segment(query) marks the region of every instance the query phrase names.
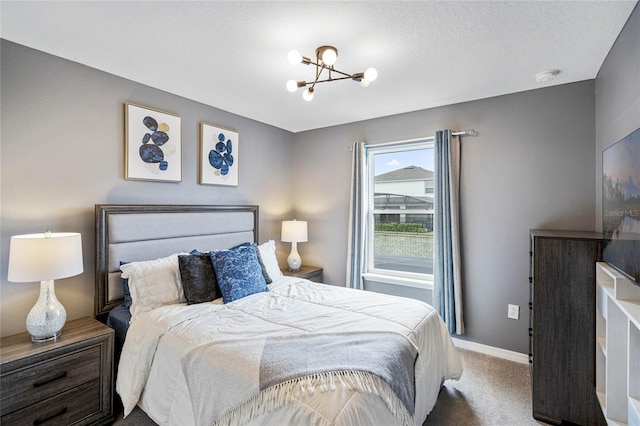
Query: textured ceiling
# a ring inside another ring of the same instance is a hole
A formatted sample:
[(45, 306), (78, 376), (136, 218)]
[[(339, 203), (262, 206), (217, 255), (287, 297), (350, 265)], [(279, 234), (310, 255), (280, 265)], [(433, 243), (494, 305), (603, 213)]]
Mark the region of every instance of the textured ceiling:
[[(0, 33), (2, 38), (294, 132), (555, 85), (594, 78), (634, 7), (635, 1), (563, 1), (355, 2), (330, 2), (112, 1), (68, 2), (2, 1), (0, 5), (1, 22)], [(353, 74), (375, 66), (379, 78), (366, 89), (349, 80), (318, 85), (313, 102), (304, 102), (300, 91), (292, 94), (285, 89), (287, 79), (312, 80), (314, 68), (302, 65), (292, 66), (287, 61), (287, 54), (292, 48), (311, 58), (319, 45), (334, 45), (340, 50), (336, 68)], [(559, 76), (549, 83), (536, 83), (535, 74), (547, 69), (561, 69)], [(154, 107), (172, 110), (168, 104)]]

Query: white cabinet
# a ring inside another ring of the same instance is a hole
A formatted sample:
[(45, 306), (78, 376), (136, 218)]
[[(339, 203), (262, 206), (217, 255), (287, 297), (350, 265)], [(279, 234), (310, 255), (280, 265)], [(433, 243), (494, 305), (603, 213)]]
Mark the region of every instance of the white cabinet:
[(596, 389), (599, 403), (609, 425), (623, 425), (640, 426), (640, 287), (606, 263), (598, 262), (596, 267)]

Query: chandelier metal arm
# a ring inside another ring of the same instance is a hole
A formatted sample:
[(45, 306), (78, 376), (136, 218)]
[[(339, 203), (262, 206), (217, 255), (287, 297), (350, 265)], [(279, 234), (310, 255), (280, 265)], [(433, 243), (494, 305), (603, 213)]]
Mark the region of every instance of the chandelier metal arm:
[[(312, 89), (318, 83), (336, 81), (350, 79), (356, 81), (360, 81), (364, 76), (363, 72), (353, 74), (349, 74), (336, 69), (332, 66), (327, 66), (324, 64), (318, 63), (314, 63), (316, 66), (316, 74), (315, 78), (313, 82), (305, 82), (304, 86), (298, 86), (301, 87), (305, 87), (310, 84)], [(322, 73), (325, 69), (328, 71), (329, 77), (323, 80), (319, 80)], [(344, 76), (335, 78), (331, 76), (331, 72), (335, 72)]]
[(325, 68), (324, 64), (320, 65), (321, 64), (316, 63), (316, 67), (315, 78), (312, 84), (311, 85), (311, 90), (312, 92), (316, 83), (317, 83), (320, 76), (322, 72)]
[(305, 87), (309, 85), (314, 85), (320, 83), (335, 81), (350, 79), (357, 81), (359, 81), (359, 79), (362, 73), (356, 73), (358, 74), (351, 75), (347, 75), (343, 77), (332, 78), (328, 78), (323, 80), (316, 80), (312, 82), (300, 81), (298, 87)]
[(303, 64), (308, 65), (312, 64), (316, 66), (316, 68), (321, 67), (319, 68), (326, 69), (330, 72), (335, 72), (341, 74), (345, 76), (351, 76), (351, 74), (346, 73), (339, 70), (338, 70), (332, 66), (327, 66), (327, 65), (320, 62), (315, 62), (310, 60), (305, 62), (303, 59)]

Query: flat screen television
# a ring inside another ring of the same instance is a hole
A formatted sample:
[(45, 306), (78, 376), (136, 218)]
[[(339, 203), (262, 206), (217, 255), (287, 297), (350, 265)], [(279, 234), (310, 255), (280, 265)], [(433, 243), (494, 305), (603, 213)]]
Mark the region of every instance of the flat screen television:
[(603, 151), (603, 186), (602, 190), (603, 208), (603, 229), (605, 240), (605, 246), (602, 259), (635, 280), (635, 285), (640, 285), (640, 128), (610, 147)]

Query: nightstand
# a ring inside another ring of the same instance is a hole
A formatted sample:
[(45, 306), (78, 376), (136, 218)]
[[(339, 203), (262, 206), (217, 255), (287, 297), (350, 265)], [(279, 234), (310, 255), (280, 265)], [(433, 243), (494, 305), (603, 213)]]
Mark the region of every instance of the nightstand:
[(114, 330), (94, 319), (88, 317), (67, 322), (58, 340), (42, 343), (33, 343), (27, 332), (5, 337), (0, 340), (0, 423), (8, 425), (37, 425), (41, 424), (54, 425), (103, 425), (112, 423), (114, 419), (112, 402), (113, 360)]
[(282, 269), (282, 273), (286, 276), (303, 278), (312, 281), (320, 283), (324, 282), (323, 281), (323, 268), (312, 266), (308, 266), (302, 265), (300, 270), (295, 272), (287, 269), (286, 268)]

